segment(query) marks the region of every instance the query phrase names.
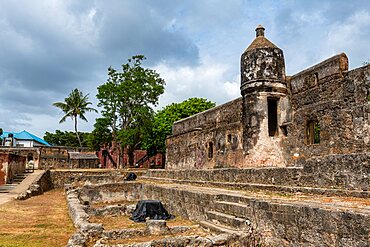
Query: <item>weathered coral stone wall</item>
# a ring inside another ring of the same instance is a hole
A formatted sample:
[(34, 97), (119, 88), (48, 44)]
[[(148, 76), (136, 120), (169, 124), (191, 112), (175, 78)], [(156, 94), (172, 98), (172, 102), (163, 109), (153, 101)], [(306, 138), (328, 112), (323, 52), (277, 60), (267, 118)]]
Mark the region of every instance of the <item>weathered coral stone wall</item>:
[[(370, 153), (370, 65), (348, 71), (348, 60), (345, 54), (339, 54), (293, 76), (288, 79), (289, 91), (288, 96), (274, 95), (278, 98), (278, 130), (275, 136), (268, 136), (267, 127), (267, 100), (271, 93), (251, 93), (235, 100), (175, 123), (173, 127), (173, 136), (167, 140), (167, 169), (199, 168), (251, 167), (266, 166), (297, 166), (301, 160), (333, 154)], [(309, 124), (312, 120), (320, 124), (319, 143), (310, 143), (308, 134)], [(209, 156), (210, 142), (213, 146), (213, 157)]]
[[(290, 161), (298, 159), (305, 159), (315, 156), (324, 156), (330, 154), (341, 154), (370, 152), (370, 103), (367, 98), (370, 88), (370, 66), (359, 68), (348, 72), (348, 60), (345, 54), (341, 54), (331, 58), (296, 75), (292, 76), (290, 81), (291, 89), (291, 102), (293, 110), (293, 119), (292, 123), (288, 125), (288, 135), (284, 142), (287, 153), (286, 158)], [(320, 142), (313, 144), (309, 143), (307, 131), (309, 121), (317, 121), (320, 125)]]
[(297, 163), (298, 167), (274, 167), (252, 168), (239, 169), (235, 168), (220, 169), (175, 170), (147, 170), (147, 177), (166, 179), (172, 179), (176, 181), (222, 182), (233, 183), (234, 188), (241, 183), (246, 183), (254, 185), (272, 185), (294, 187), (303, 187), (350, 190), (365, 191), (370, 191), (370, 152), (366, 153), (350, 154), (334, 154), (323, 157), (312, 157), (308, 159), (300, 159)]
[(39, 169), (62, 168), (69, 168), (68, 159), (68, 151), (70, 150), (65, 147), (43, 147), (39, 150), (40, 154)]
[(25, 157), (13, 154), (7, 153), (0, 153), (0, 185), (2, 184), (11, 183), (13, 178), (15, 175), (23, 173), (25, 171), (26, 159)]
[(242, 98), (238, 98), (225, 104), (221, 105), (175, 123), (173, 127), (173, 136), (167, 139), (167, 149), (166, 168), (186, 168), (191, 169), (202, 168), (241, 167), (243, 163), (242, 132)]

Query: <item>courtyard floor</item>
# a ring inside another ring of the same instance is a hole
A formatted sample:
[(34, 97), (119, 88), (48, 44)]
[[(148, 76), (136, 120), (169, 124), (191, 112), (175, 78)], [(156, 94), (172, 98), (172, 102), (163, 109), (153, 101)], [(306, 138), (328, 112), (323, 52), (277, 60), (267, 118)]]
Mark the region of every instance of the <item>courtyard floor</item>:
[(20, 247), (22, 246), (35, 247), (54, 246), (52, 247), (64, 246), (67, 244), (69, 237), (73, 234), (75, 230), (68, 214), (66, 201), (63, 190), (59, 189), (47, 192), (42, 195), (33, 197), (24, 201), (13, 200), (4, 204), (0, 205), (0, 247)]

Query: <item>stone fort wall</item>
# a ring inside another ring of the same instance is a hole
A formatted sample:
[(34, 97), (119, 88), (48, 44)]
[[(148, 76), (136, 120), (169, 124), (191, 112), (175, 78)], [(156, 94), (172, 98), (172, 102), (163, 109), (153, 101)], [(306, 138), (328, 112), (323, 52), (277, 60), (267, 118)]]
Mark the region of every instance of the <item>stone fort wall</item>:
[(208, 168), (241, 166), (243, 162), (242, 131), (242, 98), (238, 98), (234, 100), (208, 110), (177, 122), (173, 126), (173, 136), (167, 139), (167, 147), (166, 168)]
[[(173, 135), (167, 139), (167, 169), (194, 169), (231, 167), (282, 166), (281, 163), (271, 164), (263, 161), (270, 161), (273, 156), (281, 156), (283, 160), (283, 166), (296, 166), (308, 159), (333, 154), (346, 154), (370, 152), (370, 103), (368, 99), (370, 91), (370, 65), (348, 71), (348, 60), (346, 55), (342, 53), (326, 60), (295, 75), (287, 78), (287, 83), (289, 90), (287, 97), (281, 98), (278, 104), (278, 138), (265, 136), (264, 151), (268, 150), (269, 143), (279, 148), (279, 155), (274, 152), (257, 152), (258, 160), (243, 148), (243, 143), (248, 142), (247, 135), (242, 134), (248, 130), (244, 127), (243, 110), (243, 99), (239, 98), (204, 112), (177, 122), (173, 125)], [(262, 111), (267, 111), (266, 106)], [(260, 128), (267, 128), (267, 125)]]
[[(284, 141), (284, 146), (287, 153), (286, 157), (291, 165), (295, 159), (306, 159), (315, 156), (324, 156), (330, 154), (338, 154), (361, 153), (370, 151), (370, 103), (368, 99), (370, 88), (370, 66), (362, 67), (354, 70), (348, 71), (348, 60), (345, 54), (342, 53), (291, 77), (290, 81), (291, 95), (291, 103), (293, 112), (292, 121), (287, 127), (288, 136)], [(319, 139), (313, 144), (309, 138), (309, 123), (316, 122), (320, 125), (319, 135)]]

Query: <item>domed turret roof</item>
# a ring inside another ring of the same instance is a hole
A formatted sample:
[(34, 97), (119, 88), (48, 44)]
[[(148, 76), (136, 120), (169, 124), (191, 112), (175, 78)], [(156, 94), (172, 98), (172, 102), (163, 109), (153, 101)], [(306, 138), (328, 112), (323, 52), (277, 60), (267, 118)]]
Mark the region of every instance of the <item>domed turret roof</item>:
[(259, 25), (256, 29), (256, 37), (253, 41), (248, 47), (245, 51), (246, 52), (254, 49), (263, 48), (278, 48), (278, 47), (266, 38), (264, 36), (264, 32), (265, 28), (263, 26)]

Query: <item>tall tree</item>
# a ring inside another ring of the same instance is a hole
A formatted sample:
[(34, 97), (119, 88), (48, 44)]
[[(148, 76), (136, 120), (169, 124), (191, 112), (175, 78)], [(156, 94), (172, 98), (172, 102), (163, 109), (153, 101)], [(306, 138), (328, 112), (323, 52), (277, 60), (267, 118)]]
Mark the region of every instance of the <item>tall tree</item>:
[(190, 98), (180, 103), (173, 103), (165, 107), (161, 110), (156, 113), (152, 125), (152, 132), (147, 132), (148, 134), (145, 139), (144, 147), (154, 153), (157, 152), (164, 154), (166, 150), (166, 138), (172, 134), (172, 126), (174, 122), (193, 115), (200, 112), (204, 111), (215, 106), (216, 104), (203, 98)]
[(87, 122), (88, 121), (85, 116), (86, 111), (87, 112), (91, 112), (92, 111), (97, 112), (97, 110), (91, 107), (88, 106), (92, 104), (92, 103), (88, 101), (88, 93), (87, 95), (83, 95), (83, 93), (76, 88), (76, 89), (72, 90), (68, 97), (66, 98), (65, 98), (64, 102), (57, 102), (53, 103), (53, 106), (55, 106), (59, 108), (63, 111), (64, 115), (59, 122), (60, 123), (64, 123), (69, 116), (74, 122), (74, 127), (80, 147), (82, 147), (81, 141), (77, 130), (77, 119), (79, 118)]
[(99, 151), (102, 146), (109, 144), (112, 142), (112, 134), (110, 129), (109, 128), (110, 120), (106, 118), (97, 118), (95, 123), (94, 125), (94, 129), (88, 138), (88, 147), (93, 150)]
[(144, 126), (148, 123), (147, 119), (151, 117), (153, 113), (151, 107), (157, 105), (159, 97), (164, 91), (165, 82), (155, 70), (142, 67), (142, 61), (146, 58), (142, 55), (136, 55), (128, 59), (128, 63), (122, 65), (122, 71), (118, 71), (111, 67), (108, 70), (108, 79), (106, 83), (98, 87), (98, 92), (97, 97), (99, 100), (99, 105), (103, 108), (102, 113), (103, 117), (109, 119), (114, 143), (118, 142), (123, 146), (128, 148), (129, 164), (133, 166), (133, 150), (139, 146), (141, 141)]

